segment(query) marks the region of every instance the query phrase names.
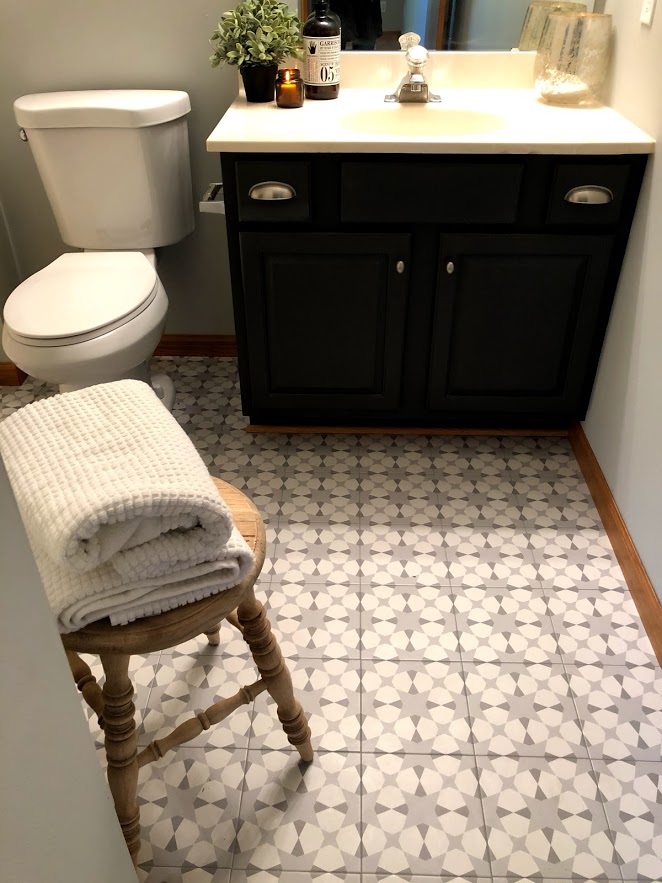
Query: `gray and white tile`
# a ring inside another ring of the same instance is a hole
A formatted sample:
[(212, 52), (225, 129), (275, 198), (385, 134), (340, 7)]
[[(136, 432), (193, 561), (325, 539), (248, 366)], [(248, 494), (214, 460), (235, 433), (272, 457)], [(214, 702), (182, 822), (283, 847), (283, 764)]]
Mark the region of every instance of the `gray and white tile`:
[(359, 872), (361, 839), (360, 824), (360, 778), (359, 755), (354, 753), (319, 752), (312, 764), (299, 763), (296, 751), (269, 751), (249, 750), (245, 780), (237, 826), (236, 851), (233, 868), (242, 869), (281, 869), (291, 871)]
[(413, 525), (434, 526), (439, 524), (440, 512), (436, 481), (426, 476), (411, 475), (394, 477), (388, 474), (370, 474), (360, 479), (360, 518), (363, 526), (374, 524), (409, 527)]
[[(250, 495), (268, 523), (267, 560), (259, 588), (313, 729), (316, 760), (306, 769), (288, 744), (267, 693), (200, 738), (140, 772), (144, 843), (140, 876), (149, 883), (360, 883), (489, 883), (569, 883), (576, 880), (634, 883), (662, 880), (658, 767), (662, 765), (659, 669), (567, 438), (247, 433), (234, 359), (156, 359), (157, 369), (173, 375), (177, 391), (174, 413), (213, 472)], [(146, 707), (150, 726), (173, 724), (257, 675), (241, 635), (224, 623), (218, 648), (201, 636), (147, 660), (132, 659), (138, 723)], [(0, 390), (0, 417), (55, 389), (29, 379), (21, 388)], [(483, 826), (483, 810), (489, 827), (490, 855)]]
[(361, 575), (363, 587), (403, 585), (418, 586), (436, 586), (449, 583), (449, 573), (444, 546), (444, 533), (440, 527), (429, 527), (425, 525), (413, 525), (409, 527), (395, 527), (385, 524), (374, 524), (361, 527)]
[(653, 665), (624, 667), (595, 665), (575, 666), (567, 665), (570, 684), (581, 721), (584, 736), (590, 756), (597, 759), (632, 759), (644, 761), (662, 761), (662, 671)]
[(263, 870), (254, 869), (250, 870), (233, 870), (231, 874), (230, 883), (312, 883), (360, 883), (360, 874), (330, 873), (314, 871), (310, 872), (290, 871), (279, 869)]
[(180, 747), (177, 752), (141, 769), (138, 790), (138, 803), (141, 817), (142, 843), (139, 859), (143, 868), (164, 867), (230, 868), (244, 774), (246, 750), (237, 749)]
[(302, 573), (309, 582), (324, 582), (337, 573), (358, 583), (360, 570), (360, 543), (358, 527), (336, 524), (290, 524), (280, 524), (274, 534), (274, 546), (273, 559), (269, 568), (273, 576), (280, 577), (291, 575), (292, 571)]
[(364, 660), (362, 682), (362, 751), (367, 752), (422, 754), (462, 754), (473, 755), (470, 727), (462, 666), (457, 662), (433, 662)]
[(658, 881), (662, 879), (662, 763), (627, 760), (611, 762), (598, 761), (594, 763), (599, 791), (605, 806), (608, 822), (613, 835), (616, 854), (621, 866), (621, 873), (625, 881)]
[(286, 658), (293, 656), (316, 658), (360, 658), (360, 596), (357, 585), (347, 577), (340, 582), (309, 582), (303, 574), (293, 575), (282, 579), (273, 579), (267, 597), (267, 609), (271, 624), (277, 634), (281, 649)]
[(449, 577), (453, 585), (472, 586), (506, 586), (514, 588), (541, 587), (540, 566), (535, 562), (530, 539), (524, 528), (500, 527), (487, 527), (482, 530), (471, 527), (457, 527), (444, 533), (443, 544), (446, 550)]
[(473, 664), (465, 663), (467, 695), (475, 755), (496, 755), (550, 757), (588, 757), (567, 676), (562, 664), (542, 663), (524, 665), (499, 662), (488, 662)]
[(492, 872), (494, 876), (575, 879), (618, 879), (619, 867), (590, 760), (585, 759), (514, 757), (487, 758), (478, 756), (477, 760), (484, 813), (490, 852)]
[(147, 871), (138, 868), (138, 880), (142, 883), (230, 883), (231, 870), (227, 869), (218, 870), (199, 868), (182, 869), (178, 868), (158, 868), (154, 867)]
[(450, 587), (419, 587), (408, 585), (376, 586), (363, 594), (361, 618), (362, 631), (361, 646), (362, 659), (446, 661), (460, 661), (460, 641), (455, 620), (453, 595)]
[(569, 664), (577, 663), (610, 665), (643, 664), (657, 660), (638, 613), (631, 598), (626, 598), (617, 590), (606, 594), (595, 590), (578, 591), (570, 589), (550, 594), (550, 611), (555, 632), (558, 637), (559, 649), (564, 661)]
[(284, 522), (295, 524), (357, 524), (360, 516), (359, 495), (359, 479), (347, 474), (305, 473), (286, 477), (283, 498), (280, 504), (280, 515)]
[[(235, 695), (240, 688), (256, 681), (259, 676), (252, 658), (244, 656), (226, 656), (222, 658), (199, 657), (181, 655), (170, 657), (164, 655), (157, 671), (138, 735), (140, 744), (145, 744), (165, 736), (176, 727), (200, 711), (204, 711), (217, 702)], [(252, 714), (251, 706), (242, 706), (226, 718), (186, 744), (191, 747), (247, 748)]]
[[(318, 751), (358, 752), (360, 748), (361, 724), (360, 694), (361, 680), (358, 661), (343, 659), (297, 659), (289, 658), (287, 664), (291, 674), (296, 695), (306, 714), (313, 737), (313, 748)], [(250, 749), (288, 749), (289, 744), (277, 717), (275, 704), (266, 692), (256, 699), (251, 729)]]
[(470, 586), (453, 588), (456, 614), (458, 639), (463, 661), (488, 662), (497, 661), (513, 663), (561, 662), (558, 652), (558, 643), (548, 611), (548, 603), (541, 590), (525, 588), (483, 588)]
[(428, 757), (417, 755), (384, 754), (365, 754), (363, 758), (363, 809), (364, 825), (363, 848), (363, 871), (370, 873), (408, 873), (435, 876), (484, 876), (489, 873), (489, 861), (474, 757), (465, 756)]

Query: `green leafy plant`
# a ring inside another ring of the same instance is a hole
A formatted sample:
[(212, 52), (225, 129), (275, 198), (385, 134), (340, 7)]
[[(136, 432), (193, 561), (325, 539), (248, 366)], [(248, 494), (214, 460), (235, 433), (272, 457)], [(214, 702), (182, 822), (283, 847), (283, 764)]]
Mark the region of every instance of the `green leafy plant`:
[(224, 13), (209, 41), (216, 50), (210, 57), (211, 66), (215, 67), (223, 63), (241, 66), (259, 66), (279, 63), (288, 57), (299, 57), (301, 23), (297, 16), (285, 3), (278, 0), (245, 0), (234, 9)]

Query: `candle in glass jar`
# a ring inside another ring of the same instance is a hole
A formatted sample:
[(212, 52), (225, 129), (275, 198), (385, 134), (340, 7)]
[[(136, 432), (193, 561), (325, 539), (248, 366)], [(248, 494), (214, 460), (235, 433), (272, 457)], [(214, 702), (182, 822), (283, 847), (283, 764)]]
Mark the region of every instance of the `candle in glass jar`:
[(304, 96), (304, 86), (299, 69), (280, 69), (278, 73), (276, 84), (276, 102), (278, 107), (291, 108), (298, 108), (303, 106)]

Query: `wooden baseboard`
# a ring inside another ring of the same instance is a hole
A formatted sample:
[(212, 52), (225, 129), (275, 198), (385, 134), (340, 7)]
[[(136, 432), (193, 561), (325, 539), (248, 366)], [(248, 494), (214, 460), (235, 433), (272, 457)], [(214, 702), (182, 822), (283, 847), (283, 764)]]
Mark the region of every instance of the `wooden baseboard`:
[(11, 362), (0, 362), (0, 386), (20, 386), (28, 375)]
[(581, 425), (577, 424), (571, 428), (569, 436), (575, 454), (603, 523), (632, 596), (658, 660), (662, 666), (662, 603), (658, 597), (639, 555), (605, 477)]
[(219, 357), (232, 357), (237, 355), (236, 339), (234, 335), (192, 335), (164, 334), (155, 352), (155, 356), (196, 356)]
[(294, 426), (250, 424), (246, 428), (246, 432), (255, 433), (320, 434), (386, 435), (400, 435), (463, 436), (561, 437), (568, 437), (568, 429), (488, 428), (477, 427), (463, 428), (439, 427), (373, 426), (333, 426), (299, 425)]

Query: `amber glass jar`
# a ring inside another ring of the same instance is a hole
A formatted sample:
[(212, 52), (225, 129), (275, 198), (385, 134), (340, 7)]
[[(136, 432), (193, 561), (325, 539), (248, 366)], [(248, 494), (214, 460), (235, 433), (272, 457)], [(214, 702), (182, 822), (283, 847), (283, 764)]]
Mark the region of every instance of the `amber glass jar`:
[(304, 98), (304, 84), (298, 69), (282, 69), (278, 71), (276, 83), (276, 102), (278, 107), (287, 108), (299, 108), (303, 106)]

